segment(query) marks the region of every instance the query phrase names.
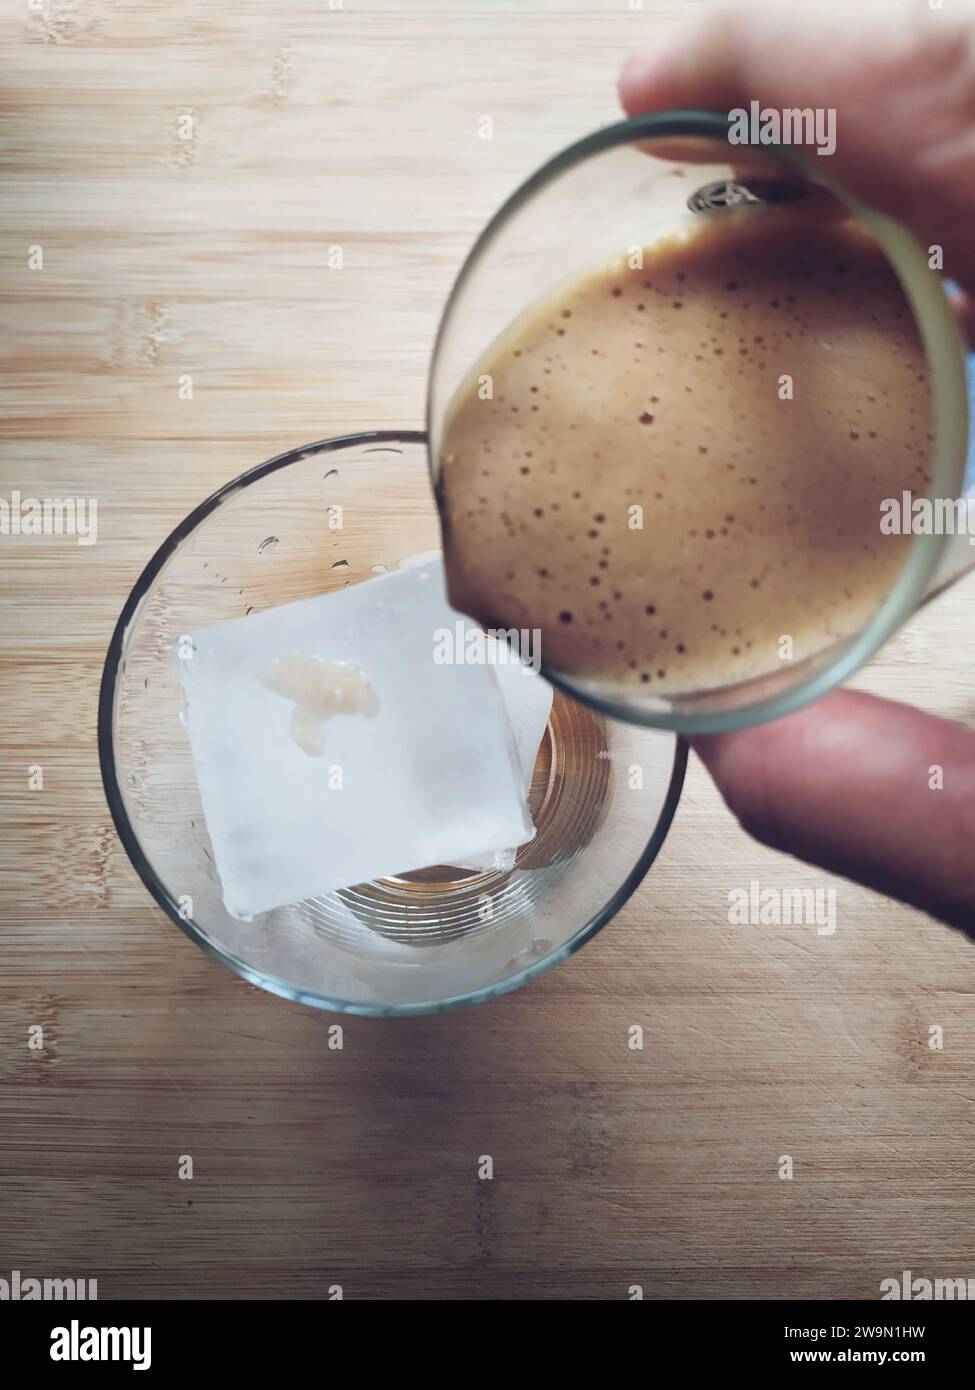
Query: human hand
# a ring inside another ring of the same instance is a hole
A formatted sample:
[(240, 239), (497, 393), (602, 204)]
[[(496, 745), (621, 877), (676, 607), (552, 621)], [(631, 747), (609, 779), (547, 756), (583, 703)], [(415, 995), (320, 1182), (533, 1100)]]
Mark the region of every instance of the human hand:
[[(656, 109), (767, 107), (836, 107), (837, 143), (830, 170), (844, 187), (911, 228), (924, 246), (943, 246), (945, 273), (962, 287), (958, 313), (971, 325), (975, 280), (975, 23), (960, 14), (961, 6), (932, 9), (926, 0), (874, 0), (854, 8), (808, 0), (782, 7), (770, 0), (743, 0), (728, 7), (706, 7), (683, 14), (647, 50), (630, 55), (620, 78), (620, 96), (628, 115)], [(975, 734), (904, 705), (853, 692), (839, 692), (796, 714), (764, 726), (693, 740), (729, 806), (749, 832), (765, 843), (916, 905), (975, 936)]]

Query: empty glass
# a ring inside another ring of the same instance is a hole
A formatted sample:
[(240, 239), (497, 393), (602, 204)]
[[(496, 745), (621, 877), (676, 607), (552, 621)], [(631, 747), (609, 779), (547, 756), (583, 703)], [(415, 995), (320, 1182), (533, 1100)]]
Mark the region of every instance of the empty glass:
[(351, 887), (240, 922), (223, 908), (186, 733), (180, 723), (180, 687), (171, 659), (172, 644), (185, 631), (364, 581), (440, 544), (438, 518), (430, 491), (424, 434), (371, 433), (317, 443), (273, 459), (236, 479), (196, 509), (158, 549), (125, 604), (105, 663), (99, 710), (99, 743), (104, 785), (121, 841), (148, 890), (186, 934), (249, 981), (290, 999), (350, 1013), (387, 1015), (423, 1013), (492, 997), (532, 978), (574, 952), (613, 916), (645, 875), (663, 842), (680, 794), (687, 751), (675, 737), (617, 725), (557, 692), (534, 772), (530, 797), (537, 837), (518, 852), (514, 870), (482, 872), (440, 865)]

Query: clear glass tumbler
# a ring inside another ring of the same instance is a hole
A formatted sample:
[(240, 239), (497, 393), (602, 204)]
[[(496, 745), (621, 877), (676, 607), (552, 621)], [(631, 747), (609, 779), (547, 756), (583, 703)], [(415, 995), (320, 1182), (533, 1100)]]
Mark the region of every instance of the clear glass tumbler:
[(361, 582), (439, 546), (439, 526), (428, 478), (426, 436), (416, 433), (366, 433), (298, 448), (246, 472), (204, 502), (164, 541), (136, 583), (117, 624), (104, 667), (99, 709), (99, 749), (106, 796), (122, 843), (149, 892), (187, 936), (249, 981), (292, 1000), (344, 1012), (387, 1016), (424, 1013), (494, 997), (532, 978), (573, 953), (613, 917), (647, 873), (667, 833), (681, 791), (687, 750), (677, 738), (620, 725), (557, 692), (534, 771), (529, 798), (537, 835), (517, 853), (514, 869), (479, 871), (441, 864), (351, 887), (240, 921), (223, 907), (187, 736), (180, 720), (180, 687), (171, 652), (180, 633)]
[[(604, 128), (559, 154), (525, 182), (484, 228), (460, 272), (442, 318), (429, 378), (428, 425), (434, 486), (438, 489), (445, 422), (451, 402), (488, 346), (531, 305), (607, 259), (748, 204), (788, 202), (829, 203), (877, 242), (900, 278), (917, 323), (928, 362), (934, 431), (930, 462), (930, 498), (956, 498), (962, 495), (968, 432), (964, 350), (944, 283), (928, 266), (927, 255), (904, 228), (859, 203), (829, 179), (824, 158), (805, 158), (788, 148), (730, 145), (728, 117), (711, 112), (669, 112), (638, 117)], [(684, 694), (665, 695), (572, 675), (544, 663), (543, 672), (557, 687), (605, 714), (640, 725), (689, 733), (722, 731), (777, 717), (806, 703), (841, 683), (869, 658), (914, 611), (933, 588), (956, 576), (959, 565), (934, 577), (946, 543), (944, 535), (915, 535), (895, 581), (866, 624), (844, 639), (755, 678)]]

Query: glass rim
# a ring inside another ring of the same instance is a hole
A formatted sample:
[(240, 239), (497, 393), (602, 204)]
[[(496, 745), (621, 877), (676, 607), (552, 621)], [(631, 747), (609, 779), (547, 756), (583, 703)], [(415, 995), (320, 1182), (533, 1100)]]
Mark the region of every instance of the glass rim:
[[(945, 287), (929, 267), (921, 247), (906, 227), (865, 205), (790, 146), (760, 147), (834, 195), (871, 230), (901, 283), (921, 337), (930, 376), (934, 441), (931, 479), (926, 498), (963, 495), (968, 432), (968, 399), (964, 344)], [(868, 662), (921, 604), (949, 539), (947, 535), (914, 534), (896, 579), (864, 627), (843, 641), (833, 659), (782, 693), (718, 711), (700, 713), (642, 710), (638, 703), (590, 689), (541, 660), (541, 673), (560, 691), (607, 716), (633, 725), (688, 735), (725, 732), (762, 723), (796, 711), (837, 687)], [(433, 387), (448, 325), (463, 291), (482, 258), (511, 217), (550, 182), (596, 154), (649, 137), (728, 138), (728, 112), (688, 109), (646, 113), (607, 125), (570, 144), (541, 165), (510, 194), (481, 230), (464, 260), (447, 297), (435, 337), (427, 381), (426, 426), (431, 481), (437, 498), (440, 467), (430, 445), (435, 433)], [(746, 681), (699, 693), (707, 699), (767, 683), (770, 672)]]
[(115, 829), (132, 866), (156, 903), (191, 941), (249, 983), (288, 1000), (334, 1012), (358, 1016), (405, 1017), (437, 1013), (500, 996), (536, 978), (575, 953), (618, 913), (645, 877), (667, 837), (681, 795), (688, 757), (688, 743), (678, 736), (665, 800), (645, 847), (621, 884), (597, 913), (566, 942), (526, 968), (497, 983), (441, 999), (405, 1004), (352, 1003), (300, 988), (283, 979), (256, 969), (217, 942), (193, 920), (185, 917), (145, 853), (127, 811), (118, 776), (114, 748), (115, 695), (122, 666), (127, 633), (155, 579), (182, 544), (204, 520), (233, 495), (303, 458), (371, 444), (427, 444), (427, 434), (414, 430), (374, 430), (338, 436), (293, 448), (253, 467), (223, 485), (190, 512), (160, 544), (136, 580), (117, 619), (105, 657), (100, 684), (97, 717), (97, 741), (102, 784)]

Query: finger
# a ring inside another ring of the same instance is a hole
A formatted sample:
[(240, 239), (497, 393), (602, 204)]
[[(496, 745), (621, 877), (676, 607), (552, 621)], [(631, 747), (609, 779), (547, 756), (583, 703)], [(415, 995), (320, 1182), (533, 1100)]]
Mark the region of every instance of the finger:
[(975, 300), (963, 292), (952, 295), (952, 304), (961, 330), (970, 348), (975, 348)]
[(732, 811), (748, 832), (764, 843), (919, 907), (975, 936), (975, 734), (910, 707), (847, 690), (835, 694), (794, 715), (766, 725), (722, 735), (700, 737), (692, 741)]
[(742, 0), (734, 6), (698, 8), (666, 27), (654, 45), (629, 57), (620, 79), (621, 102), (628, 115), (656, 109), (747, 109), (752, 99), (769, 108), (836, 108), (836, 151), (824, 164), (839, 183), (878, 209), (908, 224), (926, 247), (943, 246), (945, 273), (975, 293), (975, 85), (975, 23), (961, 14), (931, 8), (926, 0), (870, 0), (851, 7), (847, 1), (800, 0), (781, 7), (762, 0)]

